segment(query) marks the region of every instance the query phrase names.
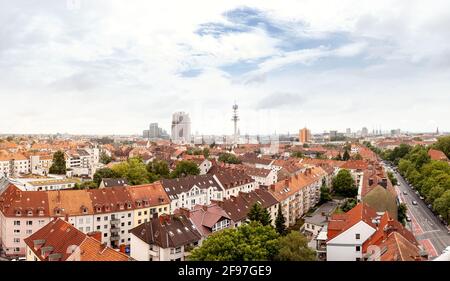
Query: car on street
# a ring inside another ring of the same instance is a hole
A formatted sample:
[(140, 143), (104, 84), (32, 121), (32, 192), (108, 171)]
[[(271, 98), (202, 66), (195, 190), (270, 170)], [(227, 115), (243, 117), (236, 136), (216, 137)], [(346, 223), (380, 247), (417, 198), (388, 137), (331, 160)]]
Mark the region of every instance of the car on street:
[(411, 217), (408, 215), (406, 215), (406, 219), (409, 223), (411, 221)]
[(413, 206), (414, 205), (417, 205), (417, 201), (412, 201)]
[(406, 195), (408, 194), (407, 191), (403, 191), (403, 194)]
[(424, 200), (424, 197), (422, 196), (419, 197), (421, 198), (419, 199)]

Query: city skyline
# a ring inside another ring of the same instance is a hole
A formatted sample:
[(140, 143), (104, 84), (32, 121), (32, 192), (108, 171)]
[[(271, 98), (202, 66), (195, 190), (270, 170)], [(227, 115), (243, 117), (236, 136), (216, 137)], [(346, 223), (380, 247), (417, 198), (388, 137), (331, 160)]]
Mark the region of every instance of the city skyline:
[(197, 1), (186, 3), (161, 3), (138, 2), (128, 5), (120, 1), (33, 1), (2, 1), (0, 37), (0, 100), (8, 109), (0, 111), (0, 134), (47, 133), (67, 132), (73, 134), (138, 134), (152, 122), (156, 122), (169, 132), (172, 112), (184, 111), (190, 114), (193, 132), (204, 134), (233, 134), (231, 106), (235, 100), (239, 105), (239, 127), (241, 134), (271, 134), (281, 132), (296, 134), (305, 124), (313, 133), (350, 128), (354, 131), (366, 126), (370, 131), (379, 125), (384, 131), (399, 128), (403, 131), (418, 132), (450, 131), (450, 117), (448, 113), (450, 82), (448, 19), (450, 15), (450, 3), (443, 1), (424, 2), (360, 1), (340, 1), (336, 3), (317, 1), (288, 1), (284, 4), (235, 1), (216, 3)]

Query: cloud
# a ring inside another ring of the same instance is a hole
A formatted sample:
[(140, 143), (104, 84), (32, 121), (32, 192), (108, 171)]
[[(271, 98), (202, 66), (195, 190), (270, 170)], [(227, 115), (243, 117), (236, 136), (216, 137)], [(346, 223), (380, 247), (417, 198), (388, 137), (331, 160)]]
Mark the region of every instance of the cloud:
[(274, 93), (265, 97), (258, 102), (256, 106), (256, 109), (276, 109), (288, 106), (291, 107), (303, 106), (305, 104), (306, 100), (305, 98), (298, 94), (288, 93)]

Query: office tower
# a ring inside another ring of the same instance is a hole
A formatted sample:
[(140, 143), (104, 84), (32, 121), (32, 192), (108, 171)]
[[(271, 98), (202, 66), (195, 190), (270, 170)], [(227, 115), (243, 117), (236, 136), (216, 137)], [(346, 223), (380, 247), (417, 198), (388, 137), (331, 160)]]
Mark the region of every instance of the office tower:
[(172, 117), (172, 125), (171, 138), (174, 143), (182, 144), (185, 143), (190, 143), (191, 137), (191, 123), (190, 118), (188, 114), (184, 112), (175, 112)]
[(310, 130), (305, 127), (306, 128), (301, 129), (299, 133), (299, 141), (302, 143), (306, 143), (311, 141), (311, 134)]

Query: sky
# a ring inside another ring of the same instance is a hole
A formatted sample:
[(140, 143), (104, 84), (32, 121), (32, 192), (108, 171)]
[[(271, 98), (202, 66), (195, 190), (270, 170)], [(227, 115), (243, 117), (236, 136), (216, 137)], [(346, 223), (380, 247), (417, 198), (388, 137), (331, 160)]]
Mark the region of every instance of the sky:
[(193, 134), (233, 134), (232, 105), (236, 102), (239, 106), (240, 120), (238, 126), (241, 134), (297, 133), (304, 125), (316, 133), (332, 130), (345, 131), (346, 127), (356, 131), (362, 128), (389, 130), (399, 128), (405, 131), (450, 131), (450, 1), (339, 0), (319, 1), (294, 0), (272, 1), (199, 1), (41, 0), (0, 0), (0, 133), (139, 134), (154, 121), (170, 132), (171, 116), (176, 110), (190, 113)]

